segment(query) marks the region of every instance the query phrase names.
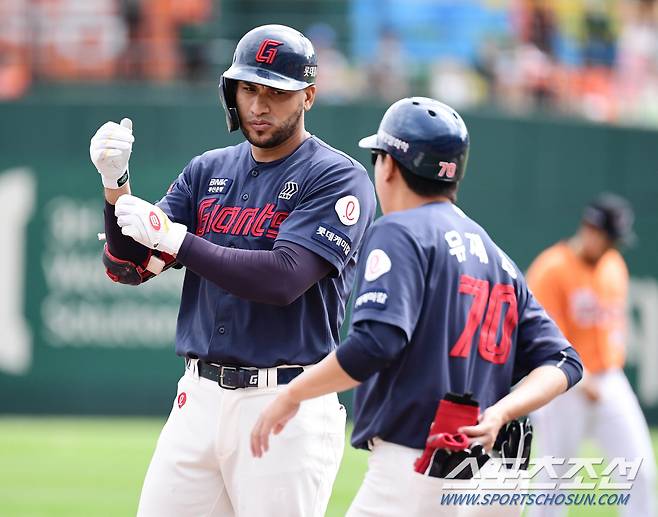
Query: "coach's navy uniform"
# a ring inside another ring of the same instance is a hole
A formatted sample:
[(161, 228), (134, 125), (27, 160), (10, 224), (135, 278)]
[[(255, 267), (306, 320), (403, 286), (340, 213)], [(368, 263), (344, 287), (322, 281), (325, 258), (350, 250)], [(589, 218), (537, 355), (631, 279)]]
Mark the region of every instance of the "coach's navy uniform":
[[(583, 371), (577, 354), (531, 294), (519, 269), (479, 226), (455, 205), (458, 182), (464, 177), (470, 142), (466, 125), (456, 111), (435, 99), (412, 97), (399, 100), (386, 111), (376, 134), (361, 139), (358, 146), (371, 150), (376, 189), (384, 215), (368, 229), (358, 267), (350, 333), (333, 354), (297, 379), (265, 409), (251, 430), (251, 450), (259, 458), (267, 451), (269, 434), (286, 427), (297, 412), (320, 394), (355, 386), (353, 446), (372, 450), (364, 480), (347, 513), (348, 517), (447, 516), (519, 516), (523, 504), (453, 507), (443, 502), (444, 482), (463, 460), (472, 460), (496, 479), (503, 480), (486, 451), (517, 462), (513, 468), (523, 468), (529, 455), (531, 431), (524, 421), (514, 420), (577, 383)], [(521, 487), (506, 487), (507, 493), (519, 500)], [(511, 387), (525, 376), (525, 381), (511, 397)], [(462, 475), (458, 489), (468, 489), (469, 481)]]
[(510, 386), (540, 365), (563, 365), (571, 383), (578, 378), (564, 358), (571, 346), (528, 289), (521, 272), (481, 227), (450, 202), (427, 204), (414, 209), (389, 214), (378, 219), (368, 232), (358, 272), (352, 325), (357, 327), (370, 322), (384, 323), (401, 330), (400, 339), (380, 339), (381, 348), (351, 346), (337, 348), (340, 365), (354, 378), (366, 381), (355, 390), (355, 425), (351, 442), (356, 447), (367, 448), (370, 440), (376, 438), (422, 450), (439, 401), (448, 392), (472, 392), (482, 408), (488, 407), (510, 392)]

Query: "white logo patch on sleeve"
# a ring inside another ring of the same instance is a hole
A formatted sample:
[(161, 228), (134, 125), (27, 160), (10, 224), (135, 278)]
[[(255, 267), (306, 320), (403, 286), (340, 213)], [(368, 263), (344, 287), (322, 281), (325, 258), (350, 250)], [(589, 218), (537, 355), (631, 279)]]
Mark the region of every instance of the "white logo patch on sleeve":
[(357, 223), (360, 215), (360, 206), (357, 196), (349, 195), (341, 198), (336, 202), (335, 209), (340, 221), (347, 226), (351, 226)]
[(388, 255), (382, 249), (374, 249), (369, 253), (366, 263), (364, 276), (365, 280), (370, 282), (375, 280), (391, 270), (392, 264)]

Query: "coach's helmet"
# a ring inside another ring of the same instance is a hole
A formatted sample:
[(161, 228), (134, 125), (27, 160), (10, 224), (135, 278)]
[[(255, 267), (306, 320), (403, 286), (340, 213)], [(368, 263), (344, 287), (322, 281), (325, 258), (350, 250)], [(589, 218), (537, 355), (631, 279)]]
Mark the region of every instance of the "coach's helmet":
[(300, 32), (290, 27), (272, 24), (254, 28), (243, 36), (236, 46), (231, 67), (222, 74), (219, 84), (220, 99), (225, 111), (227, 124), (229, 131), (237, 130), (240, 124), (235, 97), (237, 80), (242, 80), (282, 90), (293, 91), (301, 90), (315, 83), (317, 74), (317, 58), (312, 43)]
[(449, 106), (433, 99), (424, 97), (412, 97), (397, 101), (387, 110), (383, 117), (376, 134), (362, 139), (359, 143), (360, 147), (387, 153), (410, 172), (421, 177), (437, 181), (458, 182), (463, 178), (466, 168), (469, 149), (469, 135), (465, 124), (459, 114)]
[(636, 236), (633, 230), (634, 216), (633, 210), (629, 202), (620, 196), (610, 193), (604, 193), (599, 195), (596, 199), (587, 204), (583, 212), (582, 222), (600, 229), (608, 236), (610, 240), (618, 244), (625, 245), (630, 245), (634, 244), (636, 240)]

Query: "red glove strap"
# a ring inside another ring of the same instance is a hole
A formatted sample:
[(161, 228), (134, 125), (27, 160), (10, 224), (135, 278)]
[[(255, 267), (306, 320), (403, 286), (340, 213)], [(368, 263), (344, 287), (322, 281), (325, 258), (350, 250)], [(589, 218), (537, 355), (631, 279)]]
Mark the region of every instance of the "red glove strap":
[(426, 447), (435, 449), (440, 448), (446, 449), (452, 451), (459, 451), (468, 448), (469, 441), (467, 436), (463, 433), (450, 434), (446, 433), (440, 433), (436, 435), (430, 435), (426, 443)]
[(479, 413), (479, 408), (473, 405), (461, 404), (442, 399), (439, 403), (435, 417), (430, 429), (430, 435), (435, 435), (442, 433), (457, 434), (460, 427), (465, 426), (476, 425)]
[(435, 450), (441, 448), (456, 451), (465, 449), (468, 445), (468, 439), (466, 435), (458, 432), (459, 427), (465, 426), (476, 425), (479, 413), (479, 407), (475, 405), (457, 403), (442, 398), (439, 403), (434, 420), (431, 425), (429, 434), (423, 454), (414, 462), (414, 470), (423, 475), (429, 466)]

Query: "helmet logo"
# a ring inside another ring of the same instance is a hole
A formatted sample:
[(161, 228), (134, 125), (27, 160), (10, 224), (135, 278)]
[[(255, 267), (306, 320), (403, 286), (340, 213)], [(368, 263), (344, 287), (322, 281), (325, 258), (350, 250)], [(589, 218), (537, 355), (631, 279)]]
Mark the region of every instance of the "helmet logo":
[(269, 39), (265, 39), (261, 44), (256, 54), (255, 60), (260, 63), (271, 64), (274, 60), (276, 56), (277, 52), (277, 47), (284, 43), (276, 40)]
[(453, 162), (448, 162), (442, 161), (438, 163), (440, 164), (440, 169), (438, 173), (438, 177), (442, 178), (444, 177), (448, 178), (452, 178), (455, 176), (456, 172), (457, 165)]

